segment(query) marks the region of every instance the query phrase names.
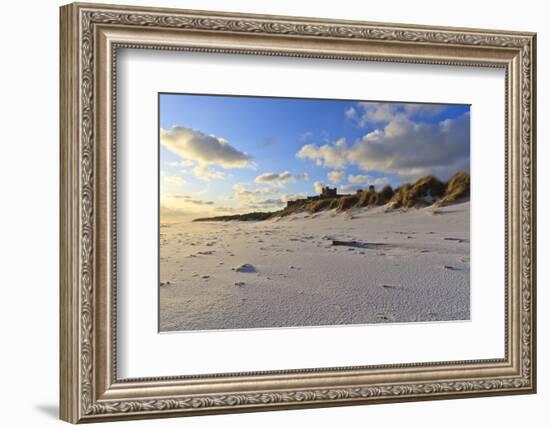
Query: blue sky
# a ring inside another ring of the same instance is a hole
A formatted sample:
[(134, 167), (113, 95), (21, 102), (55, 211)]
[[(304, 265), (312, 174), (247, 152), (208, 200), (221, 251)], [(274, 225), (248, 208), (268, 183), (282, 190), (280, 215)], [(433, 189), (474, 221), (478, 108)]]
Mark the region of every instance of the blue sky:
[(388, 184), (394, 187), (430, 173), (445, 181), (458, 170), (469, 170), (469, 105), (451, 105), (348, 101), (175, 94), (159, 94), (161, 215), (204, 215), (280, 209), (288, 199), (316, 194), (321, 185), (329, 185), (344, 193), (374, 185), (378, 188)]

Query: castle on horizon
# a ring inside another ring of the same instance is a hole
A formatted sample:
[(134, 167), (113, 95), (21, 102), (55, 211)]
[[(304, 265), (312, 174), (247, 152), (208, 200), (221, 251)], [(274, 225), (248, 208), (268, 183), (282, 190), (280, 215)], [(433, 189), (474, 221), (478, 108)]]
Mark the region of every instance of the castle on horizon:
[(322, 198), (332, 198), (337, 197), (337, 188), (331, 188), (327, 186), (325, 187), (323, 187), (321, 193), (319, 197)]
[(299, 205), (318, 200), (325, 199), (336, 198), (345, 195), (338, 195), (336, 187), (332, 188), (326, 186), (321, 189), (321, 194), (314, 196), (309, 196), (304, 199), (288, 200), (286, 207), (296, 206)]

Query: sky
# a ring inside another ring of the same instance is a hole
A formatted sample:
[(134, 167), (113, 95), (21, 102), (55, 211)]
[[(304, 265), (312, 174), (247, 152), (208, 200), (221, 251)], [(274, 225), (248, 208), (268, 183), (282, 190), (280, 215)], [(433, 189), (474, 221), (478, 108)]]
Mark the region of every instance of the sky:
[(350, 193), (373, 184), (378, 190), (385, 185), (395, 187), (430, 174), (446, 182), (457, 171), (470, 171), (470, 106), (455, 105), (320, 99), (224, 96), (160, 93), (159, 98), (160, 186), (161, 221), (176, 217), (196, 217), (279, 210), (286, 205), (286, 201), (320, 193), (321, 186), (337, 187), (339, 193)]

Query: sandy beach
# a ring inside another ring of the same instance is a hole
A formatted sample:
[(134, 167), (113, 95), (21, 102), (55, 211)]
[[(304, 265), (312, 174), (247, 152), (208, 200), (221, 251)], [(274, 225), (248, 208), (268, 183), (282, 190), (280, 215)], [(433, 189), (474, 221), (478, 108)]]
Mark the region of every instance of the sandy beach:
[(160, 331), (172, 331), (285, 327), (405, 322), (467, 320), (470, 314), (470, 278), (469, 201), (448, 206), (389, 210), (385, 207), (361, 208), (339, 213), (333, 210), (313, 214), (303, 213), (261, 221), (192, 222), (188, 221), (160, 224)]

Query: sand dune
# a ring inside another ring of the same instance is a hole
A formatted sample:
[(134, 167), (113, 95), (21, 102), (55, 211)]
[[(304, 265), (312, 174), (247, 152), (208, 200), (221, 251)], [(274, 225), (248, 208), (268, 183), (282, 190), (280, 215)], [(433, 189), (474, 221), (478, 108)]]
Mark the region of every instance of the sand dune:
[(464, 320), (469, 318), (470, 287), (469, 202), (440, 207), (389, 211), (386, 207), (352, 209), (341, 214), (334, 210), (312, 214), (302, 213), (260, 221), (188, 222), (161, 225), (160, 296), (160, 331), (253, 328), (428, 321)]

